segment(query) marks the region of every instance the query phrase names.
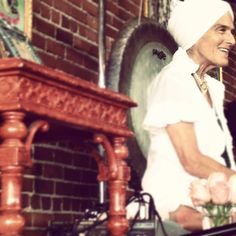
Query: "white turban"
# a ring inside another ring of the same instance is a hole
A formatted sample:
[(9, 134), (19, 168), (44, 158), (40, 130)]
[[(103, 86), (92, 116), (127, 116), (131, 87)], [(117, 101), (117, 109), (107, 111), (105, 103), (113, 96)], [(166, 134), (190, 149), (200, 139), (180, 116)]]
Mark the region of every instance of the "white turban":
[(179, 46), (186, 50), (195, 44), (201, 37), (206, 32), (213, 26), (216, 21), (228, 12), (231, 14), (234, 20), (234, 15), (230, 4), (224, 1), (220, 0), (186, 0), (183, 2), (179, 2), (172, 11), (170, 18), (168, 22), (167, 29), (173, 37)]

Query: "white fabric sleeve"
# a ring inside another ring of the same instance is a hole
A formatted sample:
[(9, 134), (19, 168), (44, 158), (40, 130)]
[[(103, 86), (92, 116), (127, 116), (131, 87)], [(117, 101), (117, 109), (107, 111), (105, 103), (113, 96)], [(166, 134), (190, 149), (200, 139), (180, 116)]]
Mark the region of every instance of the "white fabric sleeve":
[(193, 122), (197, 121), (198, 117), (198, 106), (194, 98), (196, 91), (196, 84), (192, 83), (196, 81), (194, 81), (189, 78), (185, 79), (180, 78), (176, 77), (168, 77), (164, 78), (162, 77), (160, 81), (155, 86), (151, 88), (151, 94), (149, 95), (147, 112), (143, 124), (143, 128), (147, 130), (155, 132), (155, 128), (156, 129), (164, 127), (169, 124), (177, 123), (182, 121), (189, 122)]

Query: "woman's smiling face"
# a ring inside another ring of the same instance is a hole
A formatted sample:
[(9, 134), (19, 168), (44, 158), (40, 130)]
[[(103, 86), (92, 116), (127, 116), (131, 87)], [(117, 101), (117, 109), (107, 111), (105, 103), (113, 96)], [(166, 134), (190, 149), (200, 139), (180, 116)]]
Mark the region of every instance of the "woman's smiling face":
[(200, 65), (211, 66), (215, 67), (216, 66), (227, 66), (229, 61), (229, 50), (233, 47), (235, 43), (235, 39), (232, 33), (234, 26), (233, 19), (230, 13), (226, 13), (203, 35), (191, 49), (191, 57), (196, 63)]

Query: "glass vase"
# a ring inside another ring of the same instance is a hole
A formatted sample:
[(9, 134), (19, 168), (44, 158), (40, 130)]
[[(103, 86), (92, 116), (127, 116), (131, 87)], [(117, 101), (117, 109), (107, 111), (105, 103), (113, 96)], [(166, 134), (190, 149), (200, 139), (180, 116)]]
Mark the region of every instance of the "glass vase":
[(231, 203), (222, 204), (218, 205), (220, 204), (207, 203), (207, 204), (203, 206), (203, 219), (202, 223), (203, 229), (207, 229), (224, 225), (229, 224), (233, 222), (233, 215), (232, 209), (233, 207)]
[(202, 225), (204, 230), (207, 229), (208, 229), (221, 226), (232, 223), (233, 222), (233, 218), (231, 214), (229, 215), (205, 215), (203, 216), (203, 220)]

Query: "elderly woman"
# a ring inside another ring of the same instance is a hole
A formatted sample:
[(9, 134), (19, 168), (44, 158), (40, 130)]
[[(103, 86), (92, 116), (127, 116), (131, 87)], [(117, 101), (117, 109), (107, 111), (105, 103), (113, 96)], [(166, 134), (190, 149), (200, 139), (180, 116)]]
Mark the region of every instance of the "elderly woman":
[(145, 129), (149, 132), (151, 140), (146, 169), (142, 181), (143, 190), (149, 193), (153, 196), (156, 208), (164, 220), (169, 219), (178, 223), (185, 229), (193, 230), (201, 228), (201, 215), (193, 207), (189, 194), (190, 183), (197, 178), (207, 178), (213, 172), (223, 172), (229, 177), (235, 173), (235, 164), (232, 149), (232, 140), (227, 125), (223, 110), (224, 86), (221, 82), (209, 76), (207, 72), (213, 68), (228, 65), (229, 58), (229, 52), (235, 44), (235, 40), (232, 34), (234, 17), (232, 9), (227, 2), (220, 0), (185, 0), (177, 5), (173, 10), (168, 23), (168, 30), (177, 42), (179, 46), (170, 63), (162, 69), (150, 86), (148, 94), (148, 109), (143, 124)]

